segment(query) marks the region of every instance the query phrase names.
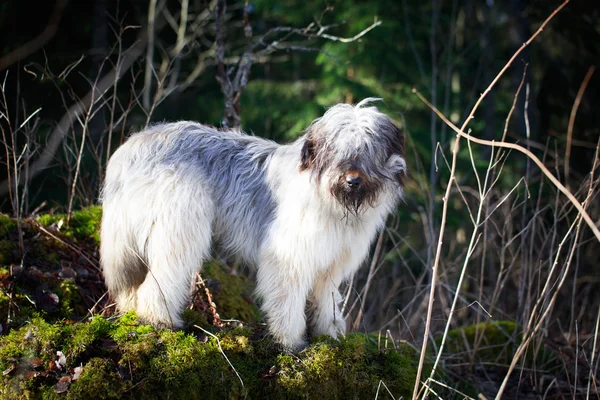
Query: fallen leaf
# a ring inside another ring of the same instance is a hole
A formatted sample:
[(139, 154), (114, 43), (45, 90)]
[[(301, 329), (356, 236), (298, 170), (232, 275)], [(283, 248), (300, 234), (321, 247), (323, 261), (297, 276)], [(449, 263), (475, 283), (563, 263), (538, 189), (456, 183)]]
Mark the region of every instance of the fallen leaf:
[(64, 367), (66, 364), (66, 358), (64, 354), (60, 351), (57, 351), (56, 355), (60, 358), (57, 360), (57, 364), (59, 367), (60, 368)]
[(83, 370), (83, 367), (81, 366), (77, 366), (79, 367), (74, 368), (74, 372), (73, 374), (72, 381), (74, 381), (78, 380)]
[(29, 365), (34, 369), (43, 366), (43, 360), (40, 358), (33, 358), (28, 360)]
[(36, 371), (30, 371), (26, 373), (25, 376), (26, 379), (33, 379), (41, 375), (40, 374), (40, 373)]
[(117, 350), (118, 348), (118, 346), (116, 342), (112, 339), (101, 339), (101, 344), (103, 349), (108, 351)]
[(52, 372), (59, 371), (60, 369), (60, 365), (55, 361), (50, 361), (48, 364), (48, 370), (45, 372)]
[(12, 365), (1, 373), (4, 375), (7, 375), (11, 373), (15, 368), (15, 365)]
[(59, 381), (54, 387), (54, 392), (59, 394), (67, 391), (69, 387), (71, 382), (71, 378), (68, 376), (63, 376)]

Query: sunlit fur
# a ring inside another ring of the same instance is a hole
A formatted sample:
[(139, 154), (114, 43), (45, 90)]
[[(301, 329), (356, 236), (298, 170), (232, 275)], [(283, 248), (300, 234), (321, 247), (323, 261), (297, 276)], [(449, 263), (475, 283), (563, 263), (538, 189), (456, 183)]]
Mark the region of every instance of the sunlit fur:
[(403, 135), (390, 119), (368, 103), (375, 99), (367, 99), (357, 105), (337, 104), (309, 126), (304, 136), (292, 143), (283, 145), (235, 131), (224, 131), (192, 122), (158, 124), (134, 135), (114, 153), (109, 163), (102, 195), (103, 217), (101, 236), (101, 256), (105, 279), (111, 296), (121, 311), (136, 309), (139, 317), (158, 327), (180, 328), (183, 324), (182, 313), (188, 301), (195, 272), (210, 255), (212, 245), (256, 268), (257, 284), (256, 294), (262, 299), (262, 309), (273, 337), (286, 348), (296, 351), (306, 345), (307, 321), (312, 335), (327, 334), (335, 337), (347, 328), (338, 306), (341, 298), (338, 288), (341, 282), (352, 275), (367, 256), (371, 243), (402, 195), (402, 179), (406, 170)]

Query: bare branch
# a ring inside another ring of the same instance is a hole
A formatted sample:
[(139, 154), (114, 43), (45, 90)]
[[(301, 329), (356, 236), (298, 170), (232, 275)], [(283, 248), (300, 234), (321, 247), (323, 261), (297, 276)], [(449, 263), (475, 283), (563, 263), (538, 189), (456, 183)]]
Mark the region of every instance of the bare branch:
[[(23, 184), (35, 177), (49, 165), (53, 158), (60, 144), (66, 136), (74, 121), (87, 111), (94, 101), (101, 99), (105, 92), (113, 86), (115, 81), (121, 78), (124, 74), (142, 54), (147, 44), (147, 31), (143, 28), (140, 36), (134, 45), (124, 51), (120, 64), (99, 80), (97, 86), (93, 87), (88, 94), (79, 101), (72, 105), (63, 116), (50, 135), (42, 154), (31, 164), (29, 176), (26, 178), (21, 176), (18, 184)], [(8, 181), (5, 180), (0, 183), (0, 196), (4, 196), (8, 193), (9, 189)]]
[(172, 52), (172, 55), (177, 55), (182, 50), (186, 43), (185, 36), (186, 29), (187, 25), (188, 13), (188, 6), (189, 0), (182, 0), (181, 7), (180, 23), (177, 34), (177, 42), (175, 47)]
[(37, 51), (53, 38), (56, 33), (57, 29), (69, 0), (57, 0), (52, 14), (44, 30), (35, 38), (0, 58), (0, 72), (13, 64), (29, 56)]
[(353, 42), (357, 40), (376, 27), (381, 25), (381, 21), (375, 20), (371, 25), (351, 38), (344, 38), (324, 33), (325, 27), (323, 27), (314, 35), (317, 37), (321, 37), (333, 41), (338, 41), (344, 43), (348, 43)]
[(461, 137), (473, 142), (484, 145), (494, 147), (499, 147), (517, 150), (530, 158), (560, 191), (564, 194), (580, 213), (585, 221), (593, 232), (599, 242), (600, 240), (600, 232), (593, 221), (580, 202), (575, 197), (548, 169), (539, 158), (529, 150), (517, 144), (506, 142), (496, 142), (477, 138), (466, 133), (460, 129), (450, 121), (436, 108), (422, 96), (419, 92), (415, 90), (416, 95), (426, 104), (449, 126)]
[(589, 82), (595, 70), (595, 66), (590, 66), (581, 84), (575, 99), (571, 112), (569, 120), (567, 135), (567, 140), (566, 145), (564, 166), (565, 180), (566, 184), (569, 185), (570, 163), (570, 158), (571, 152), (573, 131), (574, 127), (575, 119), (581, 100)]

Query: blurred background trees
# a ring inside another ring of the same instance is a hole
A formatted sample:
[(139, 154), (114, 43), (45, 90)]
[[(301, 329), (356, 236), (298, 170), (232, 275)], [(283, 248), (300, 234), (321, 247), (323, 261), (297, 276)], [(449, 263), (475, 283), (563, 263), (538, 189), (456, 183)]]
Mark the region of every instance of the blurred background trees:
[[(384, 98), (381, 106), (397, 120), (402, 120), (428, 173), (437, 142), (445, 149), (453, 135), (410, 91), (415, 86), (457, 124), (462, 121), (467, 111), (509, 57), (559, 3), (542, 1), (383, 1), (284, 2), (263, 0), (249, 3), (245, 19), (243, 2), (228, 2), (224, 24), (224, 63), (233, 68), (248, 49), (248, 39), (256, 46), (247, 86), (238, 102), (243, 128), (256, 134), (282, 141), (293, 139), (328, 106), (338, 102), (356, 102), (367, 96)], [(99, 93), (86, 131), (93, 145), (104, 145), (110, 126), (125, 135), (151, 121), (190, 119), (221, 126), (224, 120), (223, 97), (218, 81), (215, 27), (216, 1), (192, 0), (169, 1), (122, 0), (56, 1), (29, 3), (6, 1), (0, 7), (1, 63), (7, 112), (13, 127), (24, 121), (34, 110), (41, 109), (29, 123), (37, 123), (37, 137), (49, 133), (71, 105), (82, 98), (114, 68), (123, 69), (121, 79), (106, 93)], [(576, 0), (560, 13), (540, 39), (522, 55), (486, 101), (471, 127), (482, 137), (499, 139), (517, 87), (528, 64), (530, 138), (545, 146), (546, 139), (564, 147), (569, 116), (577, 90), (589, 67), (597, 64), (600, 51), (599, 6)], [(598, 94), (598, 79), (592, 78), (578, 111), (571, 160), (574, 176), (588, 173), (600, 124), (594, 108)], [(513, 116), (508, 137), (525, 139), (524, 106), (526, 93), (522, 90)], [(50, 171), (33, 186), (44, 188), (44, 196), (28, 199), (29, 207), (44, 201), (62, 201), (59, 187), (46, 188), (44, 182), (62, 174)], [(328, 27), (324, 33), (350, 39), (377, 21), (382, 24), (352, 42), (299, 33), (311, 24)], [(137, 58), (122, 66), (127, 49), (138, 41), (152, 41), (152, 48), (143, 42)], [(129, 111), (127, 120), (114, 121), (113, 100), (118, 108)], [(155, 11), (152, 39), (147, 37), (150, 4)], [(32, 159), (44, 148), (43, 140), (38, 140)], [(88, 198), (77, 200), (94, 202), (98, 182)], [(250, 40), (245, 35), (246, 26), (252, 29)], [(270, 31), (261, 48), (259, 40)], [(284, 40), (259, 53), (276, 40)]]

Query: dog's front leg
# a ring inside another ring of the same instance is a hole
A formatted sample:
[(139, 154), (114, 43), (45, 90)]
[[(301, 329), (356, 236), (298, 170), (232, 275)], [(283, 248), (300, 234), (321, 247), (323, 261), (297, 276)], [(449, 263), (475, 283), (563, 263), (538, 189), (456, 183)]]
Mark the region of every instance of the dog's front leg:
[(315, 336), (327, 334), (336, 339), (340, 334), (344, 335), (346, 331), (346, 321), (342, 315), (339, 307), (343, 298), (338, 290), (342, 280), (342, 271), (335, 267), (318, 275), (315, 281), (315, 285), (312, 293), (310, 297), (312, 334)]
[(298, 270), (291, 268), (284, 268), (279, 265), (263, 264), (258, 268), (257, 279), (257, 292), (262, 299), (262, 310), (265, 314), (269, 329), (275, 340), (287, 349), (296, 352), (307, 346), (306, 335), (306, 324), (305, 307), (308, 293), (313, 281), (311, 277), (301, 274)]

